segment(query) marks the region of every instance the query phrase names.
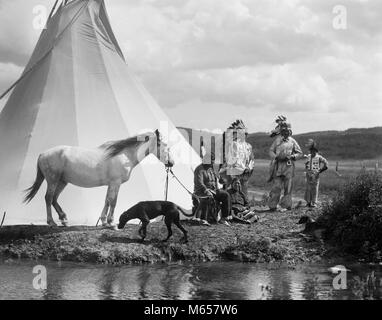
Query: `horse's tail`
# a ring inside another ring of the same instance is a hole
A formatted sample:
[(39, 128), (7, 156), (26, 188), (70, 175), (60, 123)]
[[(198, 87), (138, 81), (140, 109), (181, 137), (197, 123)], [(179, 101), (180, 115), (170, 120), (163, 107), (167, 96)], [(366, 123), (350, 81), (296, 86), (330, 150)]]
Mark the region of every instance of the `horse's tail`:
[(189, 217), (193, 217), (194, 215), (194, 213), (186, 213), (184, 209), (178, 206), (177, 207), (177, 208), (184, 216)]
[(25, 190), (26, 195), (24, 199), (24, 203), (28, 203), (34, 198), (41, 186), (45, 178), (40, 168), (39, 163), (37, 165), (37, 175), (34, 184), (29, 188)]

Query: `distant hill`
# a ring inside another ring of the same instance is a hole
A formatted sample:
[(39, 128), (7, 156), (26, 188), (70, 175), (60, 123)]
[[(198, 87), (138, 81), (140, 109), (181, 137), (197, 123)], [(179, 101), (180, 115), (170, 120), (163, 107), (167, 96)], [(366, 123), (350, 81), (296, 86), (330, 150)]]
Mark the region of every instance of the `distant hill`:
[[(330, 159), (346, 160), (347, 159), (355, 160), (372, 159), (378, 159), (382, 158), (382, 127), (377, 127), (373, 128), (352, 128), (345, 131), (325, 131), (300, 134), (293, 136), (300, 145), (305, 153), (307, 152), (305, 145), (308, 139), (312, 138), (318, 143), (321, 154)], [(253, 133), (248, 136), (248, 140), (253, 146), (257, 159), (268, 159), (268, 151), (271, 144), (272, 140), (267, 133)], [(190, 128), (180, 128), (183, 132), (188, 134), (188, 138), (192, 136)], [(207, 133), (210, 137), (215, 134)]]

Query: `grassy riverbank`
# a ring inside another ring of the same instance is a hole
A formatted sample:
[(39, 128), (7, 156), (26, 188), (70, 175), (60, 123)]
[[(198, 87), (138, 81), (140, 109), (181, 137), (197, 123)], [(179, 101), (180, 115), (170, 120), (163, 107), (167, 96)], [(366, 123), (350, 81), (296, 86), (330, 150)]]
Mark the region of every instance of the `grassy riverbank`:
[[(299, 217), (305, 213), (305, 207), (286, 213), (269, 213), (261, 215), (260, 221), (253, 225), (246, 225), (234, 224), (230, 227), (222, 225), (214, 225), (209, 227), (192, 225), (187, 222), (182, 222), (189, 232), (189, 244), (180, 243), (181, 233), (174, 227), (174, 238), (169, 242), (163, 244), (160, 240), (166, 236), (166, 228), (163, 222), (151, 223), (148, 228), (148, 237), (144, 243), (139, 242), (137, 232), (139, 227), (135, 225), (128, 225), (124, 231), (115, 231), (110, 229), (86, 227), (52, 228), (41, 226), (15, 226), (3, 227), (0, 231), (0, 257), (7, 259), (46, 259), (56, 261), (69, 261), (108, 264), (156, 263), (180, 260), (189, 261), (212, 261), (227, 260), (249, 262), (284, 262), (291, 263), (310, 262), (319, 260), (330, 253), (322, 241), (300, 234), (302, 227), (297, 224)], [(319, 213), (311, 212), (313, 216)]]
[[(103, 228), (87, 227), (52, 228), (45, 226), (8, 226), (0, 229), (0, 258), (11, 259), (23, 259), (84, 262), (107, 264), (157, 263), (181, 260), (186, 261), (213, 261), (226, 260), (248, 262), (284, 262), (292, 264), (317, 261), (330, 258), (350, 258), (354, 261), (360, 260), (378, 262), (382, 260), (381, 225), (381, 192), (382, 180), (381, 175), (371, 170), (365, 171), (359, 175), (349, 176), (347, 181), (338, 186), (338, 191), (334, 195), (321, 194), (322, 206), (311, 211), (300, 205), (306, 203), (297, 195), (294, 199), (294, 209), (289, 212), (261, 213), (259, 223), (251, 225), (234, 224), (230, 227), (222, 225), (202, 226), (194, 225), (190, 222), (182, 222), (189, 233), (189, 244), (180, 243), (181, 233), (173, 226), (174, 236), (169, 243), (162, 243), (161, 239), (165, 238), (167, 230), (163, 222), (151, 223), (148, 228), (148, 236), (143, 244), (139, 241), (137, 225), (128, 225), (122, 232)], [(302, 233), (304, 227), (297, 224), (300, 217), (305, 215), (317, 220), (322, 232), (309, 234)], [(263, 192), (251, 192), (250, 198), (258, 199), (254, 203), (261, 210)]]

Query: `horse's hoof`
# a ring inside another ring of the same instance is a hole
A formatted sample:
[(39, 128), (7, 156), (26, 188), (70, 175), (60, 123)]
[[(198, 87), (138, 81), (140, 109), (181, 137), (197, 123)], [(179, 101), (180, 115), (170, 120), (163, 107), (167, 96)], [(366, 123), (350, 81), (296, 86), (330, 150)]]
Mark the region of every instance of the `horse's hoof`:
[(55, 227), (57, 227), (57, 224), (54, 222), (48, 222), (48, 226), (52, 228)]
[(63, 227), (68, 227), (69, 225), (67, 220), (62, 220), (61, 223)]

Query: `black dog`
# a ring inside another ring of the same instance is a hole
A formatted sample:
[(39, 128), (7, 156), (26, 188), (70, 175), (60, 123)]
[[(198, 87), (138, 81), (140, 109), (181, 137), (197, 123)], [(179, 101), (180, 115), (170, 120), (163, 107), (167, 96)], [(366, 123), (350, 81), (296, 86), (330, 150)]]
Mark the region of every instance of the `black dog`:
[(299, 221), (298, 224), (305, 224), (305, 227), (304, 232), (308, 233), (313, 231), (317, 229), (318, 227), (317, 222), (313, 219), (310, 217), (306, 216), (302, 216)]
[(302, 216), (299, 221), (298, 224), (305, 224), (305, 228), (302, 233), (309, 234), (320, 240), (323, 238), (324, 233), (326, 229), (324, 225), (307, 216)]
[(142, 227), (140, 228), (139, 233), (143, 241), (145, 239), (147, 227), (151, 220), (159, 216), (163, 215), (165, 218), (165, 223), (167, 227), (168, 231), (168, 236), (164, 242), (169, 240), (173, 233), (171, 228), (172, 222), (183, 232), (184, 236), (182, 239), (188, 243), (187, 232), (180, 223), (180, 212), (182, 212), (185, 216), (190, 217), (194, 215), (185, 213), (183, 209), (171, 202), (165, 201), (149, 201), (145, 202), (141, 202), (136, 205), (122, 214), (119, 221), (118, 229), (123, 229), (128, 221), (135, 219), (140, 219), (142, 223)]

